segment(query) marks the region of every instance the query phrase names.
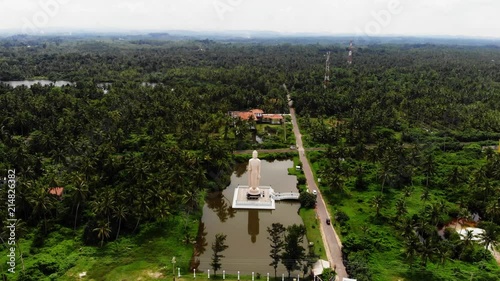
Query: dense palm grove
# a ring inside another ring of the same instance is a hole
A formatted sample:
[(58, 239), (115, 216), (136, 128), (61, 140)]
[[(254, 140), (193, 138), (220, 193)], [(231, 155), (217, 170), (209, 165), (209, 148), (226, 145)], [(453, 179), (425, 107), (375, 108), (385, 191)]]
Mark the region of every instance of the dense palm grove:
[[(145, 224), (191, 214), (199, 217), (201, 198), (205, 192), (226, 187), (232, 168), (232, 150), (254, 147), (248, 123), (230, 120), (227, 111), (260, 108), (267, 112), (287, 112), (285, 84), (290, 91), (308, 142), (312, 146), (329, 146), (325, 153), (311, 153), (311, 161), (318, 163), (323, 189), (335, 212), (336, 223), (342, 235), (346, 265), (350, 275), (359, 280), (386, 280), (395, 276), (416, 280), (453, 280), (476, 274), (475, 280), (497, 280), (500, 272), (490, 254), (470, 239), (462, 240), (450, 230), (445, 231), (446, 240), (438, 236), (436, 229), (453, 219), (479, 214), (492, 246), (498, 239), (500, 220), (500, 158), (498, 153), (480, 146), (497, 144), (500, 137), (500, 50), (496, 47), (454, 47), (427, 45), (360, 46), (356, 48), (354, 64), (348, 67), (344, 45), (275, 45), (220, 43), (207, 40), (183, 42), (149, 40), (121, 41), (64, 40), (49, 37), (35, 38), (17, 37), (0, 41), (0, 81), (41, 78), (76, 82), (73, 86), (56, 87), (52, 86), (12, 87), (0, 83), (0, 170), (17, 169), (16, 217), (24, 222), (27, 233), (35, 233), (33, 248), (43, 246), (43, 239), (60, 226), (83, 230), (81, 240), (88, 245), (103, 245), (124, 235), (133, 235)], [(323, 89), (325, 51), (332, 51), (331, 83)], [(65, 187), (61, 198), (47, 192), (53, 187)], [(390, 265), (402, 268), (396, 272), (383, 272)], [(450, 272), (459, 267), (464, 271), (451, 277)], [(141, 82), (158, 83), (153, 87)], [(7, 217), (3, 207), (1, 217)]]
[[(312, 162), (319, 162), (319, 173), (328, 198), (335, 209), (335, 216), (344, 241), (343, 251), (347, 270), (359, 280), (385, 280), (401, 276), (415, 280), (457, 280), (473, 276), (474, 280), (499, 280), (498, 266), (485, 246), (498, 245), (500, 238), (500, 153), (488, 147), (497, 144), (500, 137), (500, 74), (497, 61), (500, 55), (498, 48), (481, 48), (422, 46), (385, 47), (358, 48), (354, 67), (334, 69), (335, 79), (329, 89), (323, 90), (320, 85), (297, 87), (294, 95), (298, 112), (304, 116), (301, 123), (308, 132), (309, 143), (313, 145), (333, 145), (326, 152), (312, 157)], [(474, 243), (472, 233), (468, 233), (462, 240), (455, 230), (456, 225), (444, 230), (443, 237), (436, 231), (454, 219), (463, 224), (479, 216), (481, 220), (478, 226), (485, 230), (481, 237), (483, 243)]]

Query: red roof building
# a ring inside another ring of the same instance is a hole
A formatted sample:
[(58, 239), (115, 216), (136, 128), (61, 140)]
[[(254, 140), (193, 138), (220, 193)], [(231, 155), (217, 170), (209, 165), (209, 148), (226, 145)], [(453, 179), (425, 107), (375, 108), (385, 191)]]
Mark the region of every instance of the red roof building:
[(282, 124), (284, 118), (283, 117), (281, 114), (263, 114), (262, 118), (262, 122), (265, 123), (275, 124), (277, 125)]
[(64, 188), (62, 187), (54, 187), (49, 189), (49, 194), (50, 194), (54, 195), (60, 198), (62, 197), (64, 190)]
[(253, 110), (245, 111), (233, 111), (229, 112), (232, 118), (239, 118), (242, 120), (249, 120), (252, 118), (256, 121), (260, 121), (262, 117), (263, 113), (263, 110), (259, 109), (251, 109)]

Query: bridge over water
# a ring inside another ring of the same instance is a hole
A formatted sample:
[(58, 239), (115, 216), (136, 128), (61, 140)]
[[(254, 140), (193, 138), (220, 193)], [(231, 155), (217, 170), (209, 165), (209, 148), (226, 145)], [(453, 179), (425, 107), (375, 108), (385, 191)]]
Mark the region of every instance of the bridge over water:
[(284, 200), (298, 200), (299, 198), (299, 193), (297, 192), (275, 192), (271, 193), (271, 195), (272, 198), (277, 201)]

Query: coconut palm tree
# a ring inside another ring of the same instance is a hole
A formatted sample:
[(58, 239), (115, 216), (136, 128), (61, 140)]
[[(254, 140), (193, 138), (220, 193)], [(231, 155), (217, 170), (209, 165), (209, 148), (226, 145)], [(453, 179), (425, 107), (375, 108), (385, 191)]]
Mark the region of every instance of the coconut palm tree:
[(423, 192), (420, 197), (421, 200), (425, 202), (424, 203), (430, 199), (430, 192), (429, 188), (425, 188), (424, 187)]
[(378, 170), (378, 177), (381, 181), (381, 193), (385, 192), (384, 191), (384, 187), (386, 183), (390, 178), (391, 176), (390, 163), (387, 162), (390, 160), (386, 160), (386, 162), (382, 163)]
[(474, 237), (473, 230), (466, 230), (465, 234), (462, 235), (462, 239), (460, 244), (462, 245), (462, 251), (459, 257), (461, 259), (466, 249), (469, 249), (473, 244), (473, 239)]
[(92, 230), (95, 232), (98, 232), (98, 238), (101, 239), (100, 246), (102, 247), (105, 239), (109, 238), (111, 231), (111, 229), (108, 222), (104, 220), (102, 220), (98, 222), (98, 227)]
[(137, 220), (136, 225), (133, 231), (134, 233), (135, 231), (139, 225), (141, 219), (148, 216), (150, 211), (150, 206), (149, 202), (150, 200), (150, 196), (148, 192), (144, 192), (144, 190), (140, 192), (139, 192), (135, 198), (134, 197), (133, 208), (133, 213), (137, 216)]
[(422, 164), (422, 165), (424, 168), (424, 173), (426, 180), (426, 187), (429, 187), (429, 183), (432, 178), (435, 174), (436, 170), (436, 166), (433, 153), (429, 152), (428, 154), (424, 156), (424, 161)]
[(453, 246), (450, 241), (446, 240), (443, 240), (438, 243), (438, 247), (436, 249), (436, 256), (438, 259), (440, 264), (443, 265), (444, 265), (449, 258), (450, 258), (451, 250), (450, 250)]
[(74, 182), (73, 189), (70, 191), (72, 195), (72, 200), (75, 205), (76, 202), (76, 207), (74, 225), (74, 230), (76, 230), (78, 214), (79, 212), (80, 205), (86, 200), (88, 192), (88, 187), (86, 182), (83, 178), (83, 177), (77, 174), (74, 178)]
[(415, 258), (419, 251), (420, 247), (420, 243), (418, 237), (414, 234), (416, 233), (412, 233), (412, 234), (406, 237), (405, 236), (404, 247), (404, 255), (410, 264), (410, 268), (412, 268)]
[(404, 186), (403, 193), (404, 197), (410, 197), (413, 191), (414, 191), (414, 187), (412, 186), (406, 186), (405, 188)]
[(383, 197), (380, 193), (372, 198), (371, 203), (372, 207), (374, 207), (376, 211), (376, 216), (379, 217), (380, 215), (380, 211), (383, 206)]
[(92, 210), (98, 217), (103, 217), (107, 219), (108, 224), (109, 224), (111, 215), (113, 210), (113, 207), (115, 203), (113, 191), (108, 187), (104, 187), (102, 193), (97, 195), (95, 199), (91, 202)]
[(37, 217), (43, 217), (44, 227), (44, 232), (48, 231), (47, 230), (47, 215), (51, 210), (54, 203), (53, 199), (50, 195), (48, 191), (47, 187), (43, 186), (45, 184), (43, 183), (32, 184), (34, 189), (32, 193), (28, 193), (30, 205), (32, 206), (32, 216)]
[(113, 209), (113, 217), (117, 219), (118, 221), (118, 227), (116, 236), (115, 240), (117, 240), (118, 239), (121, 228), (121, 226), (122, 220), (126, 220), (129, 211), (128, 207), (124, 204), (121, 204), (114, 208)]
[(404, 199), (401, 198), (397, 200), (396, 203), (395, 208), (396, 206), (396, 214), (398, 218), (408, 213), (406, 203)]
[(433, 205), (427, 206), (425, 212), (426, 216), (431, 224), (435, 226), (437, 226), (440, 220), (440, 218), (442, 214), (440, 206), (438, 204), (434, 203)]
[(485, 230), (478, 236), (481, 238), (481, 243), (484, 244), (485, 248), (487, 249), (494, 248), (497, 246), (500, 240), (500, 226), (499, 228), (496, 224), (489, 222), (483, 222), (481, 227)]
[(495, 219), (500, 218), (500, 200), (496, 198), (489, 202), (489, 203), (486, 208), (486, 213), (490, 220), (490, 221), (494, 221)]

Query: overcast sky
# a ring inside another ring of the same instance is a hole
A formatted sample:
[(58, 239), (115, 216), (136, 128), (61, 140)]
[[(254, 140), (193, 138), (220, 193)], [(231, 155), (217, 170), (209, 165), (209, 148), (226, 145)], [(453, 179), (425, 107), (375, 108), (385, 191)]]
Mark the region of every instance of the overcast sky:
[(41, 33), (53, 27), (140, 30), (186, 30), (207, 31), (240, 30), (277, 31), (286, 33), (303, 32), (338, 34), (391, 35), (457, 35), (491, 37), (500, 37), (500, 1), (496, 0), (0, 0), (0, 29), (15, 29), (23, 33)]

